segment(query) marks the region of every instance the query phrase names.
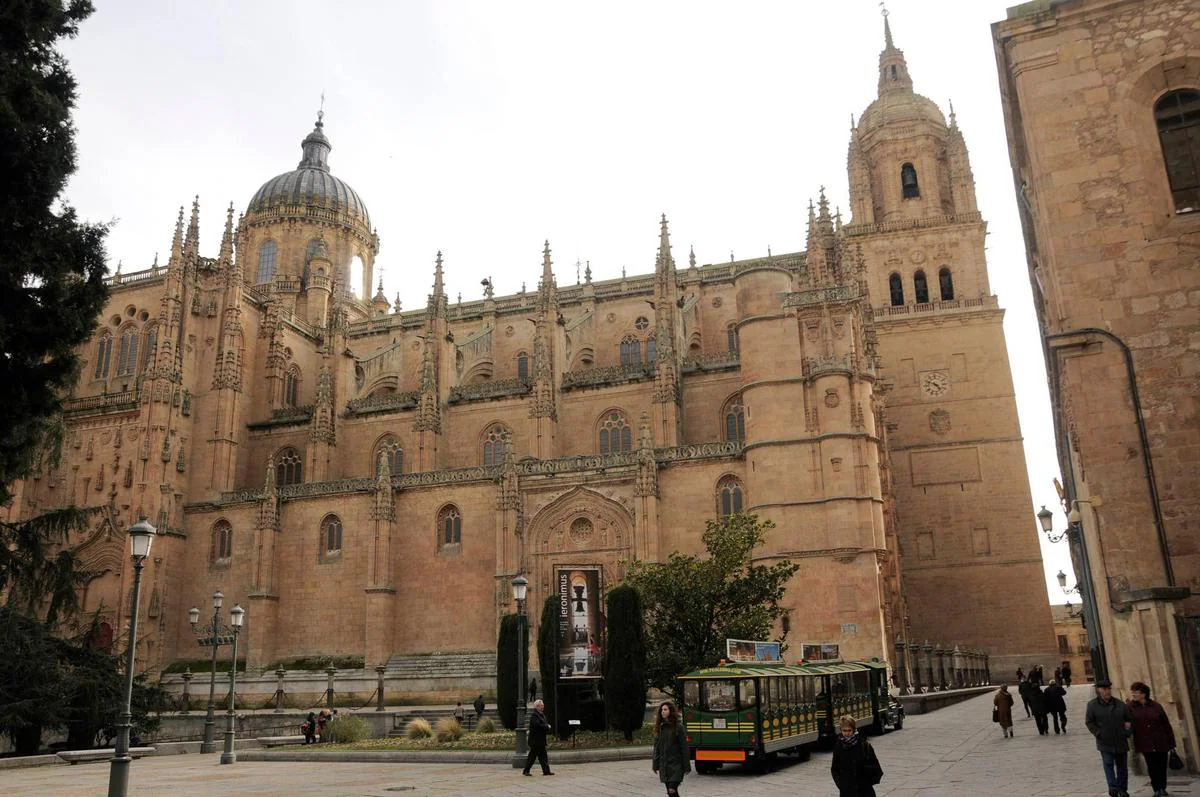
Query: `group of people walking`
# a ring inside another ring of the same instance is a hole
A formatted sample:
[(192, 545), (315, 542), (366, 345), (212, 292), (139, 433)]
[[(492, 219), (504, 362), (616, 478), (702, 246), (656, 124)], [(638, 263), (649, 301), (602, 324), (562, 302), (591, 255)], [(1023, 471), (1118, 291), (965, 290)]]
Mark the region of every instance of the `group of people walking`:
[[(1183, 769), (1183, 763), (1175, 752), (1176, 741), (1171, 723), (1163, 706), (1151, 699), (1149, 686), (1139, 681), (1130, 685), (1130, 699), (1124, 702), (1113, 696), (1111, 681), (1101, 680), (1095, 684), (1096, 697), (1088, 703), (1084, 723), (1094, 737), (1099, 752), (1110, 797), (1128, 797), (1128, 753), (1131, 747), (1144, 758), (1154, 797), (1166, 796), (1166, 774), (1168, 767)], [(1048, 735), (1047, 716), (1053, 717), (1055, 733), (1066, 733), (1067, 719), (1064, 686), (1053, 678), (1043, 691), (1040, 683), (1042, 670), (1038, 665), (1026, 676), (1018, 669), (1018, 689), (1028, 718), (1033, 717), (1040, 735)], [(1004, 738), (1013, 738), (1013, 699), (1006, 684), (1000, 686), (994, 698), (993, 721), (1000, 725)], [(1069, 679), (1069, 667), (1065, 672), (1055, 671), (1059, 678)]]
[(332, 712), (328, 709), (323, 709), (319, 712), (309, 712), (305, 721), (301, 726), (301, 730), (304, 737), (304, 745), (313, 744), (325, 741), (325, 728), (333, 718), (333, 714), (337, 711)]

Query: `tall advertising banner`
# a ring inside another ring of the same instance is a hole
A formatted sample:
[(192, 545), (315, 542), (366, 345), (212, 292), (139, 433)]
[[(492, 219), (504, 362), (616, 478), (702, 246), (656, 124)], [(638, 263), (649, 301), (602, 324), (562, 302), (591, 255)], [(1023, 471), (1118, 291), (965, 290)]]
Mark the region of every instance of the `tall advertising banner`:
[(599, 567), (564, 567), (555, 569), (559, 600), (558, 655), (558, 675), (560, 679), (601, 678), (601, 669), (604, 620), (601, 603), (601, 571)]

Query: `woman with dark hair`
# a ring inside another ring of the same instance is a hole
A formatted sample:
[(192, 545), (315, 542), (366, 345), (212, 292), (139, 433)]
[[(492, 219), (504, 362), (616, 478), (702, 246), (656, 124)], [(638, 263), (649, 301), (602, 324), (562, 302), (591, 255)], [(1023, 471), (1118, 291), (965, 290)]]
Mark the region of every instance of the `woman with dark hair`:
[(679, 787), (685, 775), (691, 771), (690, 757), (685, 730), (678, 711), (672, 702), (668, 701), (661, 704), (655, 717), (652, 768), (666, 788), (669, 797), (679, 797)]
[(1134, 750), (1143, 755), (1155, 797), (1166, 795), (1166, 775), (1169, 753), (1176, 747), (1176, 740), (1168, 717), (1162, 705), (1152, 700), (1150, 687), (1141, 681), (1131, 684), (1130, 689), (1132, 697), (1127, 704), (1132, 717), (1132, 733)]
[(858, 734), (855, 720), (852, 716), (846, 715), (840, 718), (838, 725), (840, 734), (836, 741), (831, 764), (831, 774), (841, 797), (876, 797), (873, 786), (881, 781), (883, 772), (873, 747)]

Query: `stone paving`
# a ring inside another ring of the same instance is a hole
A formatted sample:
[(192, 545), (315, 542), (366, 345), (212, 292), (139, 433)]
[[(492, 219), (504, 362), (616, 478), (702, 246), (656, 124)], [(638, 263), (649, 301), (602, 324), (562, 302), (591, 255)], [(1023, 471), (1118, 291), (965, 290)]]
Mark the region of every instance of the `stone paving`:
[[(319, 763), (253, 763), (219, 766), (217, 756), (182, 755), (141, 759), (132, 764), (130, 797), (301, 797), (309, 793), (329, 797), (446, 797), (454, 795), (570, 795), (574, 797), (638, 797), (665, 793), (646, 761), (560, 765), (555, 778), (522, 777), (519, 771), (493, 765)], [(1091, 797), (1106, 793), (1098, 754), (1082, 722), (1084, 707), (1093, 692), (1088, 686), (1075, 686), (1068, 695), (1070, 732), (1063, 736), (1037, 737), (1032, 720), (1017, 719), (1015, 739), (1005, 741), (990, 720), (990, 694), (933, 713), (908, 718), (904, 729), (873, 740), (886, 774), (876, 793), (881, 797)], [(817, 753), (806, 763), (788, 761), (769, 775), (752, 775), (733, 768), (710, 776), (689, 776), (680, 791), (687, 796), (756, 797), (760, 795), (836, 795), (829, 774), (829, 754)], [(38, 797), (93, 797), (107, 793), (108, 766), (103, 763), (7, 770), (3, 774), (3, 795)], [(1171, 775), (1170, 794), (1200, 796), (1200, 779)], [(1146, 778), (1131, 774), (1131, 794), (1151, 795)]]

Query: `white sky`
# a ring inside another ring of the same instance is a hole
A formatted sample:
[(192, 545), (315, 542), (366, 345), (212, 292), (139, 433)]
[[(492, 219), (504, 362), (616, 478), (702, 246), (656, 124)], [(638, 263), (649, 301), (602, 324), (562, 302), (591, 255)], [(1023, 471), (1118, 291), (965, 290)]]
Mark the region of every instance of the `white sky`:
[[(331, 170), (359, 191), (379, 232), (385, 293), (410, 310), (424, 305), (436, 250), (445, 251), (449, 297), (481, 298), (480, 279), (493, 275), (498, 295), (537, 285), (543, 240), (550, 239), (559, 285), (574, 284), (576, 259), (590, 261), (596, 280), (653, 271), (659, 213), (667, 212), (678, 262), (693, 243), (700, 263), (796, 251), (804, 247), (807, 201), (824, 185), (832, 203), (848, 209), (846, 159), (849, 124), (875, 97), (882, 24), (875, 0), (836, 3), (618, 0), (600, 4), (522, 0), (403, 0), (392, 2), (96, 0), (97, 12), (64, 47), (79, 83), (78, 128), (79, 167), (67, 196), (86, 219), (118, 221), (108, 238), (109, 261), (127, 272), (147, 268), (158, 251), (165, 263), (178, 207), (200, 194), (202, 249), (215, 257), (228, 203), (240, 212), (263, 181), (295, 167), (324, 90)], [(1030, 530), (1039, 504), (1058, 509), (1051, 481), (1057, 474), (1047, 391), (1009, 165), (990, 30), (1012, 0), (891, 0), (891, 18), (896, 44), (905, 51), (916, 90), (943, 106), (952, 98), (972, 157), (980, 207), (989, 224), (989, 276), (1002, 305), (1033, 496)], [(1054, 572), (1071, 569), (1064, 542), (1052, 547), (1042, 538), (1051, 601), (1063, 602)]]

